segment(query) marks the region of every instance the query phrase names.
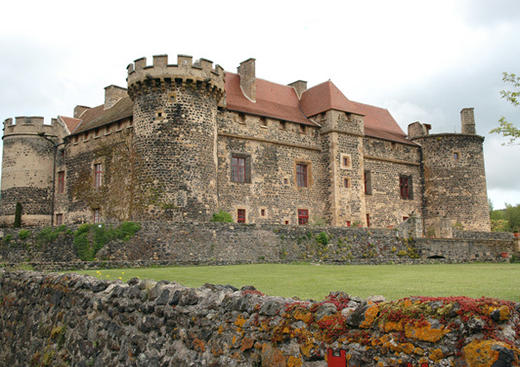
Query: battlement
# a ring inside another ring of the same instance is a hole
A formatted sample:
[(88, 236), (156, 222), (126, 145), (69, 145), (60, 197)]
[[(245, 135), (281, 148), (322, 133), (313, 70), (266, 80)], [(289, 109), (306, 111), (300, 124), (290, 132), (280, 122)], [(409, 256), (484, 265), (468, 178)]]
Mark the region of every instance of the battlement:
[(44, 124), (44, 118), (40, 116), (19, 116), (14, 118), (9, 118), (4, 121), (4, 137), (10, 135), (39, 135), (43, 134), (51, 136), (60, 136), (60, 132), (61, 126), (55, 118), (51, 119), (51, 124)]
[(172, 65), (168, 64), (168, 55), (155, 55), (153, 58), (153, 65), (147, 65), (145, 57), (135, 60), (134, 64), (129, 64), (127, 68), (128, 74), (127, 80), (128, 84), (128, 93), (132, 99), (144, 88), (157, 87), (161, 88), (166, 84), (180, 82), (184, 84), (203, 89), (220, 94), (224, 93), (224, 70), (220, 65), (216, 65), (213, 69), (213, 62), (202, 58), (193, 63), (191, 56), (177, 55), (177, 64)]

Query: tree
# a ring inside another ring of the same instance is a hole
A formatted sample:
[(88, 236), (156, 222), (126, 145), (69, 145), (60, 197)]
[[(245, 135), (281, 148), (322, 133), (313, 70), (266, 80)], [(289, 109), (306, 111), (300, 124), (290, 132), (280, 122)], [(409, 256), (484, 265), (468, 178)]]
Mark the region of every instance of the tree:
[[(515, 106), (520, 106), (520, 77), (513, 73), (504, 72), (502, 80), (507, 84), (505, 85), (510, 85), (512, 90), (500, 90), (501, 98), (505, 99)], [(490, 131), (490, 133), (497, 133), (509, 138), (509, 144), (513, 143), (520, 138), (520, 129), (516, 127), (513, 123), (507, 121), (505, 117), (501, 117), (499, 120), (500, 126)]]

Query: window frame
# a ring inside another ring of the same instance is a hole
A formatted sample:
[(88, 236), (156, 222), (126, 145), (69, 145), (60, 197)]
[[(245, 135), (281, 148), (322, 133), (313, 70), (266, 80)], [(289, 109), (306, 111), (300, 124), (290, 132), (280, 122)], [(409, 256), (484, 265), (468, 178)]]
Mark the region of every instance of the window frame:
[(246, 223), (247, 221), (246, 213), (246, 209), (242, 208), (237, 208), (237, 223)]
[(295, 168), (296, 174), (296, 183), (297, 187), (309, 187), (309, 164), (306, 162), (296, 162)]
[(399, 175), (399, 188), (400, 198), (403, 200), (413, 200), (413, 180), (411, 175)]
[(103, 167), (102, 163), (94, 163), (94, 187), (95, 189), (99, 189), (102, 187), (103, 183)]
[(297, 208), (298, 225), (307, 225), (309, 222), (309, 210), (307, 209), (299, 208), (298, 210)]
[[(232, 153), (230, 159), (230, 164), (231, 174), (230, 181), (236, 183), (251, 183), (251, 156), (247, 154), (241, 153)], [(238, 161), (243, 161), (243, 166), (237, 165), (235, 163), (235, 159), (238, 163)]]
[(371, 173), (371, 171), (369, 170), (364, 170), (363, 176), (364, 182), (364, 191), (365, 195), (372, 195)]
[(57, 175), (57, 193), (60, 194), (64, 193), (65, 187), (65, 171), (59, 171)]
[(63, 214), (61, 213), (57, 213), (55, 216), (55, 225), (58, 226), (63, 224)]

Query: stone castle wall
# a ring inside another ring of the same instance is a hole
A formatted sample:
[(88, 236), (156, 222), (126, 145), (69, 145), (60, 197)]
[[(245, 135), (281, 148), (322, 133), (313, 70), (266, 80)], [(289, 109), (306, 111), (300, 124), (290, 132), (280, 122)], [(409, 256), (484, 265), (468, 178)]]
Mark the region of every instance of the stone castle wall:
[(112, 282), (74, 274), (47, 274), (31, 272), (8, 272), (0, 269), (0, 360), (9, 366), (54, 365), (114, 366), (119, 365), (152, 366), (219, 366), (321, 367), (335, 365), (364, 366), (425, 366), (517, 366), (520, 358), (520, 304), (508, 301), (459, 297), (441, 298), (412, 297), (396, 301), (386, 301), (381, 296), (365, 300), (337, 292), (320, 301), (298, 300), (263, 295), (252, 286), (239, 289), (229, 286), (207, 284), (197, 289), (186, 288), (176, 283), (132, 279), (126, 283)]
[(448, 218), (452, 225), (460, 224), (464, 230), (490, 231), (490, 224), (482, 144), (483, 138), (475, 135), (451, 134), (436, 134), (413, 140), (421, 144), (424, 158), (425, 226), (425, 231), (428, 232), (428, 227), (438, 218)]
[(64, 134), (64, 128), (55, 120), (49, 125), (45, 124), (42, 117), (17, 117), (14, 124), (12, 119), (7, 119), (4, 123), (1, 200), (1, 212), (0, 223), (13, 225), (16, 203), (20, 201), (22, 205), (24, 225), (37, 225), (50, 224), (52, 193), (52, 182), (54, 151), (54, 146)]

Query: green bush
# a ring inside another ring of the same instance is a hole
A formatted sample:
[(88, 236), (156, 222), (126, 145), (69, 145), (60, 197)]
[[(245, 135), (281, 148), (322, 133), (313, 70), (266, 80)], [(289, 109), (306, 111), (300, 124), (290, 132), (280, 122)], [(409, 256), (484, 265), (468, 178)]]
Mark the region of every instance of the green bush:
[(233, 222), (233, 220), (231, 214), (225, 211), (221, 210), (220, 210), (216, 213), (214, 213), (211, 219), (211, 222)]
[(24, 240), (28, 238), (31, 234), (31, 232), (30, 230), (22, 229), (18, 232), (18, 237), (20, 240)]
[(74, 238), (73, 242), (76, 253), (79, 258), (84, 261), (93, 261), (98, 251), (102, 249), (107, 243), (115, 239), (126, 241), (132, 238), (135, 233), (141, 229), (141, 225), (139, 223), (131, 222), (124, 222), (115, 228), (111, 226), (106, 226), (102, 224), (81, 224), (74, 233)]
[(71, 233), (69, 229), (64, 225), (60, 225), (62, 226), (54, 227), (46, 227), (41, 230), (36, 236), (36, 240), (39, 245), (49, 244), (53, 242), (57, 239), (60, 234), (65, 233)]
[(317, 235), (316, 236), (316, 241), (322, 245), (324, 246), (328, 245), (329, 241), (329, 237), (326, 232), (321, 232)]
[(22, 211), (22, 205), (19, 201), (18, 203), (17, 201), (15, 211), (14, 226), (15, 228), (19, 228), (21, 227)]

